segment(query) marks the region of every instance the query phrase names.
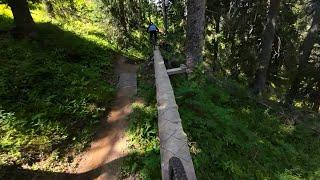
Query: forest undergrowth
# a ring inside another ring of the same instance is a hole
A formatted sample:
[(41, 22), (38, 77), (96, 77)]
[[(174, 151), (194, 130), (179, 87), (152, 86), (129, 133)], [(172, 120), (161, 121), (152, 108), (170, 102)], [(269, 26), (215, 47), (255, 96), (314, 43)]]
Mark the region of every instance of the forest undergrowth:
[[(309, 14), (304, 10), (308, 3), (288, 1), (282, 3), (275, 42), (272, 49), (269, 74), (266, 91), (258, 96), (252, 95), (249, 89), (254, 79), (260, 59), (258, 55), (264, 23), (268, 6), (266, 1), (254, 1), (229, 7), (229, 1), (207, 1), (207, 20), (203, 61), (199, 68), (191, 76), (177, 75), (171, 78), (184, 130), (188, 134), (189, 145), (198, 179), (320, 179), (320, 119), (318, 113), (319, 87), (319, 45), (315, 45), (305, 70), (299, 74), (304, 80), (290, 103), (284, 101), (297, 72), (298, 49), (308, 31)], [(0, 6), (0, 180), (8, 167), (42, 171), (55, 172), (66, 171), (65, 166), (72, 166), (74, 156), (84, 150), (92, 139), (101, 119), (106, 117), (107, 112), (115, 97), (115, 78), (113, 64), (116, 55), (121, 54), (136, 62), (142, 62), (152, 55), (145, 26), (151, 21), (162, 27), (162, 11), (158, 5), (149, 1), (78, 1), (52, 1), (51, 13), (44, 3), (28, 1), (37, 30), (37, 38), (17, 40), (12, 37), (9, 30), (14, 26), (11, 11), (6, 4)], [(134, 104), (127, 133), (131, 152), (125, 159), (121, 174), (123, 178), (134, 176), (143, 179), (161, 179), (160, 154), (157, 124), (156, 95), (152, 68), (142, 65), (138, 77), (138, 98), (144, 99)], [(185, 1), (171, 1), (168, 13), (169, 25), (167, 34), (160, 34), (159, 45), (168, 68), (177, 67), (186, 60), (185, 43), (188, 42)], [(234, 11), (236, 16), (229, 16)]]
[(132, 105), (133, 111), (130, 116), (129, 126), (127, 132), (129, 140), (129, 147), (131, 155), (125, 158), (124, 163), (122, 167), (121, 173), (123, 177), (133, 176), (137, 177), (141, 179), (161, 179), (160, 154), (160, 146), (158, 137), (157, 120), (156, 95), (154, 83), (154, 74), (152, 66), (146, 66), (147, 63), (144, 63), (140, 68), (138, 72), (138, 90), (137, 99), (141, 99)]
[(113, 68), (113, 61), (116, 54), (108, 44), (104, 37), (90, 34), (87, 30), (99, 30), (92, 24), (81, 25), (80, 21), (69, 22), (61, 26), (57, 23), (46, 22), (41, 11), (34, 11), (33, 16), (37, 23), (38, 37), (32, 40), (15, 41), (7, 30), (11, 28), (13, 20), (9, 10), (1, 4), (0, 25), (2, 32), (0, 36), (0, 74), (1, 78), (0, 85), (0, 166), (4, 168), (8, 166), (16, 166), (36, 170), (65, 171), (63, 164), (71, 164), (75, 155), (83, 150), (91, 140), (99, 123), (101, 118), (105, 118), (107, 112), (114, 98), (115, 86), (115, 80)]
[[(253, 98), (249, 98), (250, 92), (235, 81), (220, 77), (205, 77), (200, 73), (189, 79), (184, 76), (173, 77), (172, 80), (184, 130), (187, 134), (189, 141), (189, 145), (198, 179), (223, 179), (227, 178), (235, 179), (320, 179), (320, 167), (318, 163), (320, 159), (320, 134), (309, 127), (319, 127), (319, 116), (315, 114), (304, 114), (304, 119), (298, 122), (294, 121), (294, 114), (278, 103), (267, 102), (261, 103)], [(154, 170), (160, 168), (159, 147), (155, 145), (159, 138), (153, 133), (157, 132), (155, 103), (155, 92), (152, 75), (148, 80), (141, 81), (140, 90), (147, 101), (145, 105), (137, 104), (134, 108), (129, 133), (131, 137), (132, 146), (138, 154), (127, 159), (124, 174), (136, 173), (145, 179), (162, 179), (160, 174), (155, 175)]]
[(198, 179), (224, 179), (227, 177), (233, 179), (316, 179), (320, 178), (320, 167), (318, 163), (320, 160), (320, 153), (319, 149), (320, 141), (320, 134), (309, 128), (311, 124), (319, 127), (319, 115), (309, 115), (305, 114), (304, 123), (295, 122), (290, 111), (283, 111), (282, 105), (269, 103), (269, 106), (263, 105), (253, 99), (249, 98), (249, 91), (242, 87), (237, 83), (229, 79), (223, 78), (201, 78), (202, 76), (197, 78), (192, 82), (180, 79), (174, 81), (176, 97), (180, 112), (184, 129), (188, 136), (190, 144), (190, 148)]

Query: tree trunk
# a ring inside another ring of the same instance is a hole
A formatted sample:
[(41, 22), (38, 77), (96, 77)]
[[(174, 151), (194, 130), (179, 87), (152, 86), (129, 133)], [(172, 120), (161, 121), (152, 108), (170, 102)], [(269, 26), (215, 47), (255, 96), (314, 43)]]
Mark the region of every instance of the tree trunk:
[(317, 112), (319, 112), (320, 108), (320, 83), (318, 83), (318, 88), (317, 92), (314, 92), (312, 102), (313, 100), (313, 104), (312, 109)]
[(297, 70), (297, 72), (292, 82), (291, 87), (287, 95), (287, 103), (293, 104), (292, 103), (294, 99), (294, 98), (297, 94), (300, 87), (300, 84), (303, 78), (304, 71), (310, 56), (315, 43), (316, 43), (317, 39), (317, 34), (319, 29), (320, 17), (320, 9), (316, 8), (312, 16), (312, 24), (305, 39), (304, 40), (299, 50), (299, 66)]
[(166, 0), (162, 0), (162, 8), (163, 14), (164, 28), (164, 33), (167, 34), (168, 26), (168, 20), (167, 11)]
[(204, 34), (205, 16), (206, 0), (188, 0), (187, 3), (187, 25), (186, 44), (186, 50), (187, 66), (191, 69), (193, 69), (196, 63), (202, 60), (202, 53), (204, 45)]
[(319, 112), (320, 108), (320, 82), (317, 82), (317, 88), (313, 94), (312, 97), (313, 105), (312, 109), (317, 112)]
[(236, 51), (237, 49), (235, 37), (235, 33), (231, 33), (227, 36), (229, 36), (229, 40), (231, 44), (231, 53), (230, 57), (232, 66), (231, 67), (231, 77), (234, 79), (238, 79), (238, 77), (240, 73), (240, 71), (238, 65), (238, 60), (236, 59), (237, 55), (237, 51)]
[(259, 65), (256, 75), (253, 90), (254, 93), (257, 94), (261, 93), (265, 88), (267, 76), (267, 72), (271, 57), (272, 49), (272, 47), (274, 39), (276, 24), (277, 16), (279, 12), (280, 6), (280, 0), (270, 0), (270, 5), (267, 19), (267, 23), (262, 35), (262, 48), (259, 57), (260, 62)]
[[(214, 42), (214, 61), (217, 62), (218, 60), (219, 45), (219, 41), (217, 37), (215, 37)], [(215, 17), (215, 30), (217, 36), (220, 32), (220, 22), (221, 18), (220, 13)]]
[(29, 36), (35, 33), (35, 24), (32, 17), (29, 9), (28, 4), (26, 0), (9, 0), (8, 3), (12, 11), (14, 17), (14, 21), (15, 27), (13, 32), (15, 37), (24, 37)]

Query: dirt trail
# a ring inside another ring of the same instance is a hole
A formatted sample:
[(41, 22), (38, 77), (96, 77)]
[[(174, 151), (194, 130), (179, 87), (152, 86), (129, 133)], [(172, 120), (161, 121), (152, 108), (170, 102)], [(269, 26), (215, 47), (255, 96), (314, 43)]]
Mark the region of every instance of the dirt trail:
[[(80, 156), (79, 165), (76, 171), (77, 174), (86, 174), (88, 175), (79, 179), (117, 179), (122, 158), (126, 156), (128, 152), (127, 147), (127, 140), (125, 136), (125, 131), (128, 124), (127, 118), (131, 111), (131, 97), (137, 93), (137, 80), (136, 76), (137, 66), (126, 63), (126, 59), (120, 56), (117, 61), (116, 69), (119, 79), (117, 97), (115, 103), (110, 112), (106, 121), (102, 122), (102, 126), (98, 131), (96, 138), (91, 144), (91, 147), (84, 153)], [(87, 173), (89, 172), (95, 172), (93, 173)]]

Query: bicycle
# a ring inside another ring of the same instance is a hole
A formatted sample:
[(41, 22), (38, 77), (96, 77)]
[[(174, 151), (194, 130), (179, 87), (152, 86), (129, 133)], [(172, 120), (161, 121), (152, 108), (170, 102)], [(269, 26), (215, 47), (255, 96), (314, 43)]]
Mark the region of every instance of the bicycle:
[(156, 39), (156, 34), (153, 34), (151, 39), (151, 43), (153, 48), (154, 51), (157, 44)]
[(176, 157), (172, 157), (169, 161), (169, 179), (172, 180), (188, 180), (186, 174), (184, 167), (180, 159)]

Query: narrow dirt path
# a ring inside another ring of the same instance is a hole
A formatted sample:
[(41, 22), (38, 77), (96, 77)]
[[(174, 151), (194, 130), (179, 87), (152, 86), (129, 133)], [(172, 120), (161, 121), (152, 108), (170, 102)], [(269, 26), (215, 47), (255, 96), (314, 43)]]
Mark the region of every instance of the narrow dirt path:
[(136, 94), (137, 90), (137, 79), (136, 75), (137, 67), (136, 65), (127, 64), (125, 58), (119, 57), (117, 61), (116, 69), (119, 79), (117, 97), (114, 105), (111, 110), (106, 121), (102, 122), (102, 126), (98, 131), (97, 135), (90, 148), (80, 156), (79, 165), (76, 171), (77, 174), (86, 174), (86, 176), (82, 176), (78, 179), (107, 179), (109, 180), (118, 179), (120, 164), (121, 166), (121, 159), (126, 156), (128, 152), (127, 145), (127, 140), (125, 136), (125, 131), (128, 125), (128, 116), (131, 112), (132, 96)]

